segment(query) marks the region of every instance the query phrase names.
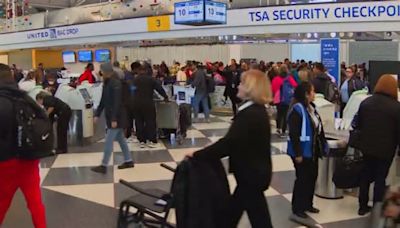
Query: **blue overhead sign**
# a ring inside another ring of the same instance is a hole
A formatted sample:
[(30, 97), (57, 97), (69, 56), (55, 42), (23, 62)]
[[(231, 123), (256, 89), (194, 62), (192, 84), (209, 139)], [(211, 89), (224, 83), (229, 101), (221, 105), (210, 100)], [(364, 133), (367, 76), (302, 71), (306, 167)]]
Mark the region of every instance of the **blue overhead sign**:
[(335, 78), (337, 83), (340, 84), (340, 65), (339, 61), (340, 41), (339, 39), (321, 39), (321, 61), (324, 65), (330, 75), (331, 75)]
[(200, 23), (204, 21), (204, 2), (202, 1), (189, 1), (187, 2), (181, 2), (175, 3), (175, 24), (198, 23)]
[(226, 24), (227, 14), (227, 5), (224, 3), (210, 1), (206, 1), (205, 4), (205, 20), (209, 22), (214, 22), (222, 24)]
[(225, 3), (216, 2), (209, 0), (193, 0), (195, 1), (179, 2), (174, 4), (175, 8), (174, 13), (174, 20), (175, 24), (197, 25), (220, 24), (226, 24), (227, 12), (227, 7)]

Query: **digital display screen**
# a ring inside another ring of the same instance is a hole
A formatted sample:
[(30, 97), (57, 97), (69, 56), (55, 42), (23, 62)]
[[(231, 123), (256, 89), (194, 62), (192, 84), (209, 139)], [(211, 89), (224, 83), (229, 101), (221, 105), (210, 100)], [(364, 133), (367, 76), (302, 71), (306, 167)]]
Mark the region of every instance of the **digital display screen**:
[(78, 51), (78, 60), (81, 62), (92, 62), (93, 58), (92, 57), (92, 51), (90, 50), (81, 50), (83, 51)]
[(205, 1), (205, 21), (208, 22), (212, 22), (220, 24), (226, 24), (227, 18), (227, 6), (225, 3), (209, 1)]
[(98, 62), (110, 62), (111, 60), (111, 54), (110, 50), (106, 49), (101, 49), (103, 50), (96, 50), (95, 53), (95, 61)]
[(66, 51), (62, 53), (63, 62), (66, 63), (75, 63), (76, 61), (76, 59), (75, 52), (71, 51)]
[(202, 0), (200, 1), (195, 1), (179, 2), (175, 3), (174, 7), (175, 7), (174, 17), (175, 21), (175, 24), (186, 24), (203, 22), (204, 20), (204, 1)]

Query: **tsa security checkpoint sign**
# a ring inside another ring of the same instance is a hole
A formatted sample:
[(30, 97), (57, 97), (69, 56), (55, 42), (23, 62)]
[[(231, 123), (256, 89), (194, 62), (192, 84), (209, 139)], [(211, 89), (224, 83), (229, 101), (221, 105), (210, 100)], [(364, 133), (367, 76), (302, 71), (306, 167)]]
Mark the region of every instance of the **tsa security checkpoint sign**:
[(329, 74), (331, 74), (335, 79), (338, 84), (340, 83), (340, 65), (339, 60), (340, 40), (338, 39), (321, 39), (321, 61), (327, 70)]

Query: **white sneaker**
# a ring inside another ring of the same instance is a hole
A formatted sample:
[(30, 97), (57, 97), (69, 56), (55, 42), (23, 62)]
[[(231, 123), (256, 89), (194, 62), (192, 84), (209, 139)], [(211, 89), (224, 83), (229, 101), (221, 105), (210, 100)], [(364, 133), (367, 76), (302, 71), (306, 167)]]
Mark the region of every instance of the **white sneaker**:
[(146, 145), (150, 148), (157, 148), (158, 147), (158, 143), (150, 142)]
[(140, 143), (140, 148), (144, 149), (145, 147), (146, 149), (146, 144), (143, 142)]

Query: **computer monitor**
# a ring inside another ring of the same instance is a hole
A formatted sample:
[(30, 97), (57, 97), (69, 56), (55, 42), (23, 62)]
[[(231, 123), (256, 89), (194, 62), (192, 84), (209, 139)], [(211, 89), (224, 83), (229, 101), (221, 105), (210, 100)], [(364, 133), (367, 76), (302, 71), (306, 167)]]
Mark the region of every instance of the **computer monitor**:
[(95, 51), (95, 61), (98, 62), (110, 62), (111, 60), (111, 54), (110, 50), (106, 49), (100, 49)]
[(93, 60), (92, 55), (92, 51), (90, 50), (80, 50), (82, 51), (78, 51), (78, 58), (79, 62), (92, 62)]

